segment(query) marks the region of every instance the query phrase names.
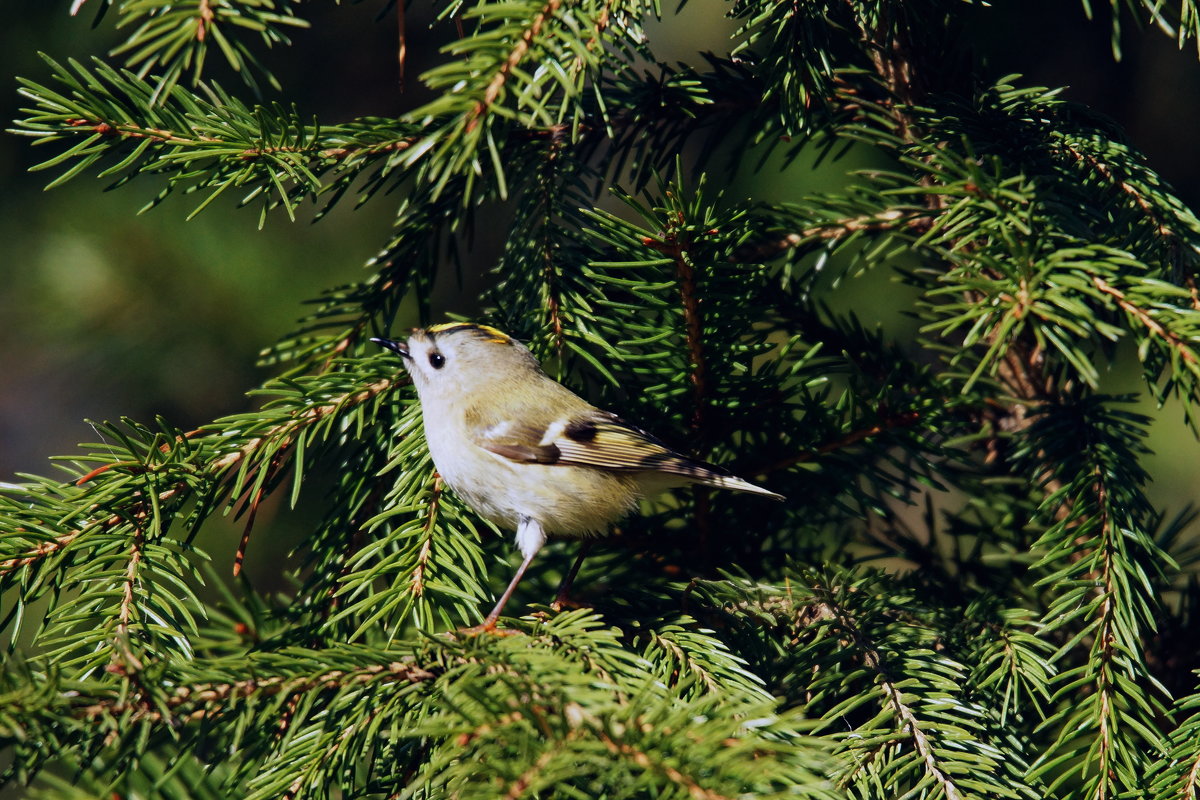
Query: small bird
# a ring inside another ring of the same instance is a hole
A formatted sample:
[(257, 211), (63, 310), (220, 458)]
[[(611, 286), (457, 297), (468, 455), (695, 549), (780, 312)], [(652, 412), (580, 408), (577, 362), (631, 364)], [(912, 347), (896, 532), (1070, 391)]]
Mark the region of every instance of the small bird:
[(752, 493), (783, 501), (782, 496), (672, 450), (656, 438), (614, 414), (595, 407), (546, 375), (532, 353), (522, 344), (493, 327), (471, 323), (447, 323), (413, 331), (405, 343), (376, 337), (371, 340), (399, 355), (412, 379), (422, 408), (426, 441), (436, 469), (446, 483), (483, 519), (516, 531), (516, 545), (524, 557), (519, 569), (480, 629), (492, 630), (514, 589), (548, 536), (582, 538), (606, 533), (609, 525), (631, 512), (641, 497), (691, 483)]

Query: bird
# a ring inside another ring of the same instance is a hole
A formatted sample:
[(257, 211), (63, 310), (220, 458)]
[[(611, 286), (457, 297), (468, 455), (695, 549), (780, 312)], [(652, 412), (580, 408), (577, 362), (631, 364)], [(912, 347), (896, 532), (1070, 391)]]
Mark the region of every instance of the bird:
[(488, 324), (453, 322), (412, 329), (406, 341), (375, 337), (370, 340), (398, 355), (412, 380), (422, 411), (425, 437), (435, 468), (443, 481), (478, 515), (502, 528), (515, 530), (515, 543), (524, 560), (478, 631), (493, 631), (507, 602), (548, 537), (585, 539), (606, 533), (612, 524), (632, 512), (641, 498), (671, 488), (692, 484), (744, 492), (782, 501), (783, 496), (674, 450), (655, 437), (613, 413), (597, 408), (546, 374), (532, 352), (518, 340)]

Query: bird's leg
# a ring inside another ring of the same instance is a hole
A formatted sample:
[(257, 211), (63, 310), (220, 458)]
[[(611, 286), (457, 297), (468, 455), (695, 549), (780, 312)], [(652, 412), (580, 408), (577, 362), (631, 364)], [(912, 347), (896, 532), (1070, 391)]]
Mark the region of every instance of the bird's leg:
[(555, 599), (551, 604), (551, 608), (555, 611), (561, 611), (567, 602), (569, 593), (575, 579), (593, 543), (592, 539), (584, 539), (575, 562), (564, 579), (557, 592)]
[(529, 565), (546, 540), (546, 535), (539, 522), (527, 517), (522, 517), (519, 523), (516, 536), (517, 544), (524, 557), (513, 578), (493, 609), (489, 614), (482, 625), (472, 630), (478, 632), (489, 632), (494, 630), (498, 619), (505, 605), (520, 581)]

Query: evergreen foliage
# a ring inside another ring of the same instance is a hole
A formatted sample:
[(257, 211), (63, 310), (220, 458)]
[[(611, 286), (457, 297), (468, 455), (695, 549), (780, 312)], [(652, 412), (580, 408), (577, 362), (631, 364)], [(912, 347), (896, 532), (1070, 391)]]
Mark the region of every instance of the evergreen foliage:
[[(1200, 694), (1192, 693), (1200, 561), (1186, 531), (1191, 513), (1170, 520), (1145, 497), (1145, 418), (1100, 384), (1120, 352), (1138, 360), (1145, 394), (1200, 422), (1200, 222), (1109, 122), (1015, 76), (986, 76), (962, 45), (960, 5), (938, 0), (801, 3), (737, 0), (727, 10), (741, 25), (726, 53), (706, 55), (703, 68), (660, 63), (642, 24), (662, 12), (657, 2), (542, 0), (437, 4), (437, 26), (454, 33), (440, 64), (421, 76), (436, 98), (399, 118), (318, 121), (273, 94), (258, 55), (302, 22), (293, 0), (93, 0), (132, 32), (108, 59), (48, 64), (45, 76), (22, 82), (27, 107), (14, 129), (45, 150), (55, 186), (83, 174), (198, 194), (196, 212), (226, 194), (266, 215), (351, 202), (398, 203), (393, 231), (360, 283), (330, 289), (297, 328), (263, 352), (276, 377), (252, 392), (254, 408), (185, 432), (164, 419), (103, 424), (104, 442), (59, 460), (55, 477), (24, 476), (0, 492), (0, 608), (6, 657), (0, 676), (0, 727), (9, 781), (34, 784), (40, 797), (751, 798), (1195, 798), (1200, 790)], [(586, 560), (569, 611), (547, 610), (558, 569), (543, 556), (509, 609), (531, 609), (506, 636), (464, 636), (508, 573), (511, 545), (442, 485), (425, 450), (417, 402), (394, 358), (366, 340), (445, 316), (430, 300), (434, 278), (468, 263), (474, 226), (505, 226), (506, 244), (477, 303), (483, 318), (527, 341), (551, 373), (588, 397), (789, 498), (785, 505), (698, 489), (650, 499)], [(233, 514), (245, 525), (233, 570), (237, 575), (263, 499), (278, 494), (293, 506), (316, 486), (325, 489), (304, 547), (282, 565), (294, 589), (260, 593), (197, 545), (197, 535), (212, 518)], [(730, 170), (819, 151), (834, 162), (852, 148), (880, 165), (848, 176), (846, 188), (775, 204), (722, 189)], [(825, 304), (833, 285), (873, 269), (903, 276), (921, 336), (904, 344)], [(1114, 19), (1148, 20), (1185, 43), (1200, 42), (1196, 5), (1112, 1)], [(207, 77), (212, 46), (246, 81), (232, 92)]]

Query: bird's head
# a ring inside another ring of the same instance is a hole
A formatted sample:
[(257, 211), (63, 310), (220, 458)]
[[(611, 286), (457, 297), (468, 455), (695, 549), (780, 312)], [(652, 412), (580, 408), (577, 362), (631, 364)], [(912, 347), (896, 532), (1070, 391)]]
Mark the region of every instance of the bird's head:
[(414, 329), (406, 342), (377, 338), (371, 340), (400, 355), (412, 379), (423, 404), (436, 398), (444, 402), (459, 397), (479, 397), (484, 392), (504, 391), (505, 384), (527, 379), (530, 372), (541, 373), (539, 363), (525, 346), (495, 328), (480, 324), (455, 322)]

